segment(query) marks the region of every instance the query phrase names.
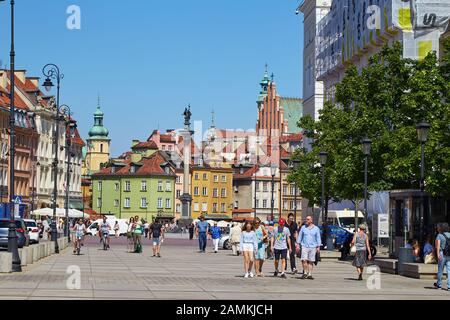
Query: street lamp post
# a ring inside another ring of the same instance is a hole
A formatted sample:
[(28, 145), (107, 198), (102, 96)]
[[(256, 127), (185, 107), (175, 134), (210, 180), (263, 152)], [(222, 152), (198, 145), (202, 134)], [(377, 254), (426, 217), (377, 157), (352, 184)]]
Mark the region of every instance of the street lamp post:
[[(368, 158), (370, 154), (371, 150), (372, 141), (370, 139), (366, 138), (362, 140), (362, 150), (363, 150), (365, 166), (364, 171), (364, 216), (366, 223), (367, 221), (367, 211), (368, 185)], [(356, 229), (356, 224), (355, 227)]]
[[(294, 219), (296, 223), (297, 221), (297, 189), (298, 189), (296, 180), (295, 182), (294, 180), (294, 189), (295, 187), (294, 194)], [(299, 161), (297, 160), (293, 160), (293, 162), (292, 160), (289, 166), (292, 171), (298, 170), (297, 169), (299, 165)]]
[(15, 174), (14, 170), (15, 156), (15, 58), (14, 35), (14, 8), (15, 2), (12, 0), (10, 1), (11, 9), (11, 40), (10, 63), (10, 130), (10, 179), (9, 184), (10, 220), (8, 234), (8, 252), (12, 252), (12, 272), (21, 272), (21, 262), (18, 250), (18, 240), (16, 232), (14, 205), (15, 187), (14, 189), (15, 181)]
[(274, 195), (275, 181), (275, 177), (277, 169), (277, 165), (273, 164), (271, 166), (271, 178), (272, 176), (271, 185), (271, 220), (274, 221)]
[(60, 97), (60, 83), (64, 76), (60, 71), (59, 67), (54, 64), (48, 64), (43, 67), (43, 74), (46, 78), (46, 79), (43, 85), (48, 92), (54, 85), (51, 79), (56, 79), (57, 83), (57, 96), (56, 105), (55, 128), (53, 138), (53, 143), (55, 154), (53, 164), (53, 178), (54, 182), (53, 199), (53, 219), (51, 227), (51, 241), (54, 241), (55, 245), (55, 253), (59, 253), (59, 248), (57, 240), (56, 215), (56, 206), (58, 190), (57, 191), (58, 185), (58, 161), (59, 163), (58, 154), (59, 125)]
[(319, 158), (321, 167), (322, 185), (321, 207), (322, 222), (325, 222), (327, 219), (327, 217), (325, 217), (325, 166), (327, 161), (328, 153), (326, 152), (320, 152), (319, 154)]
[(424, 223), (424, 195), (425, 183), (424, 179), (425, 173), (425, 144), (428, 139), (428, 132), (431, 126), (423, 121), (416, 126), (418, 137), (418, 139), (421, 144), (421, 165), (420, 188), (421, 192), (420, 211), (420, 223), (419, 238), (419, 242), (422, 246), (423, 241)]

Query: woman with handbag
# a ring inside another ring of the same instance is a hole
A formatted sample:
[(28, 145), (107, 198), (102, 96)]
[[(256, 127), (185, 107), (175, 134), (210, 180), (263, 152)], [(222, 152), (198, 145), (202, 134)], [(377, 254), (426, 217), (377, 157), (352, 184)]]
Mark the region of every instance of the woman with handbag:
[(354, 259), (352, 264), (357, 270), (359, 276), (357, 280), (362, 281), (363, 279), (363, 273), (364, 269), (367, 265), (367, 252), (368, 254), (368, 259), (372, 261), (372, 256), (370, 248), (369, 240), (367, 234), (365, 233), (366, 227), (364, 224), (360, 224), (358, 232), (354, 236), (352, 243), (352, 251), (356, 251)]
[(254, 223), (254, 227), (258, 242), (258, 249), (255, 258), (255, 272), (257, 277), (264, 277), (264, 274), (262, 273), (262, 269), (266, 256), (266, 245), (268, 241), (268, 233), (265, 229), (264, 225), (262, 224), (260, 219), (256, 216)]

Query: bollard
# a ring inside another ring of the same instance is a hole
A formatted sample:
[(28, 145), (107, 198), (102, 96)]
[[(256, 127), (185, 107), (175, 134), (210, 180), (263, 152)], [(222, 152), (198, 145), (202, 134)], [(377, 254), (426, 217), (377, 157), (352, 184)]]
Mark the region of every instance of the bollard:
[(32, 246), (28, 246), (30, 247), (27, 247), (27, 253), (26, 257), (27, 265), (33, 264), (33, 250)]
[(12, 271), (12, 253), (6, 252), (0, 252), (0, 273), (11, 273)]
[(32, 255), (33, 263), (39, 261), (40, 257), (39, 256), (39, 244), (37, 244), (32, 246), (31, 245), (32, 251)]

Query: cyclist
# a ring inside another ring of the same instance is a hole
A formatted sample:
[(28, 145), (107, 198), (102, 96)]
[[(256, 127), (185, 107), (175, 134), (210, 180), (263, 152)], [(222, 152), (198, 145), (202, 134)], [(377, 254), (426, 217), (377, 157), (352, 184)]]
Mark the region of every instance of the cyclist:
[(73, 230), (74, 231), (76, 232), (75, 236), (74, 247), (73, 253), (75, 254), (76, 252), (78, 241), (82, 242), (86, 231), (86, 227), (82, 219), (79, 219), (77, 223), (74, 225)]
[(103, 235), (106, 235), (107, 248), (110, 248), (110, 244), (109, 231), (111, 228), (111, 227), (107, 222), (107, 218), (105, 217), (103, 217), (103, 221), (100, 226), (101, 238), (102, 239), (103, 239)]

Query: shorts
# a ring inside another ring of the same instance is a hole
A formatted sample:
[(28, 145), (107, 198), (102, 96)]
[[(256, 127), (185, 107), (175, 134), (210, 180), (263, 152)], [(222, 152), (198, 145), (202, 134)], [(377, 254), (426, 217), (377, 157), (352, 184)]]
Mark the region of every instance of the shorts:
[(315, 262), (316, 258), (316, 256), (317, 248), (310, 248), (302, 247), (301, 252), (301, 260), (304, 261)]
[(258, 260), (265, 260), (266, 256), (266, 248), (264, 244), (263, 244), (258, 248), (255, 259)]
[(252, 252), (253, 254), (254, 250), (255, 252), (253, 244), (251, 243), (244, 243), (243, 246), (243, 252)]
[(287, 249), (274, 249), (275, 260), (279, 260), (281, 256), (281, 259), (287, 259)]
[(153, 238), (153, 246), (161, 245), (160, 244), (160, 238)]

